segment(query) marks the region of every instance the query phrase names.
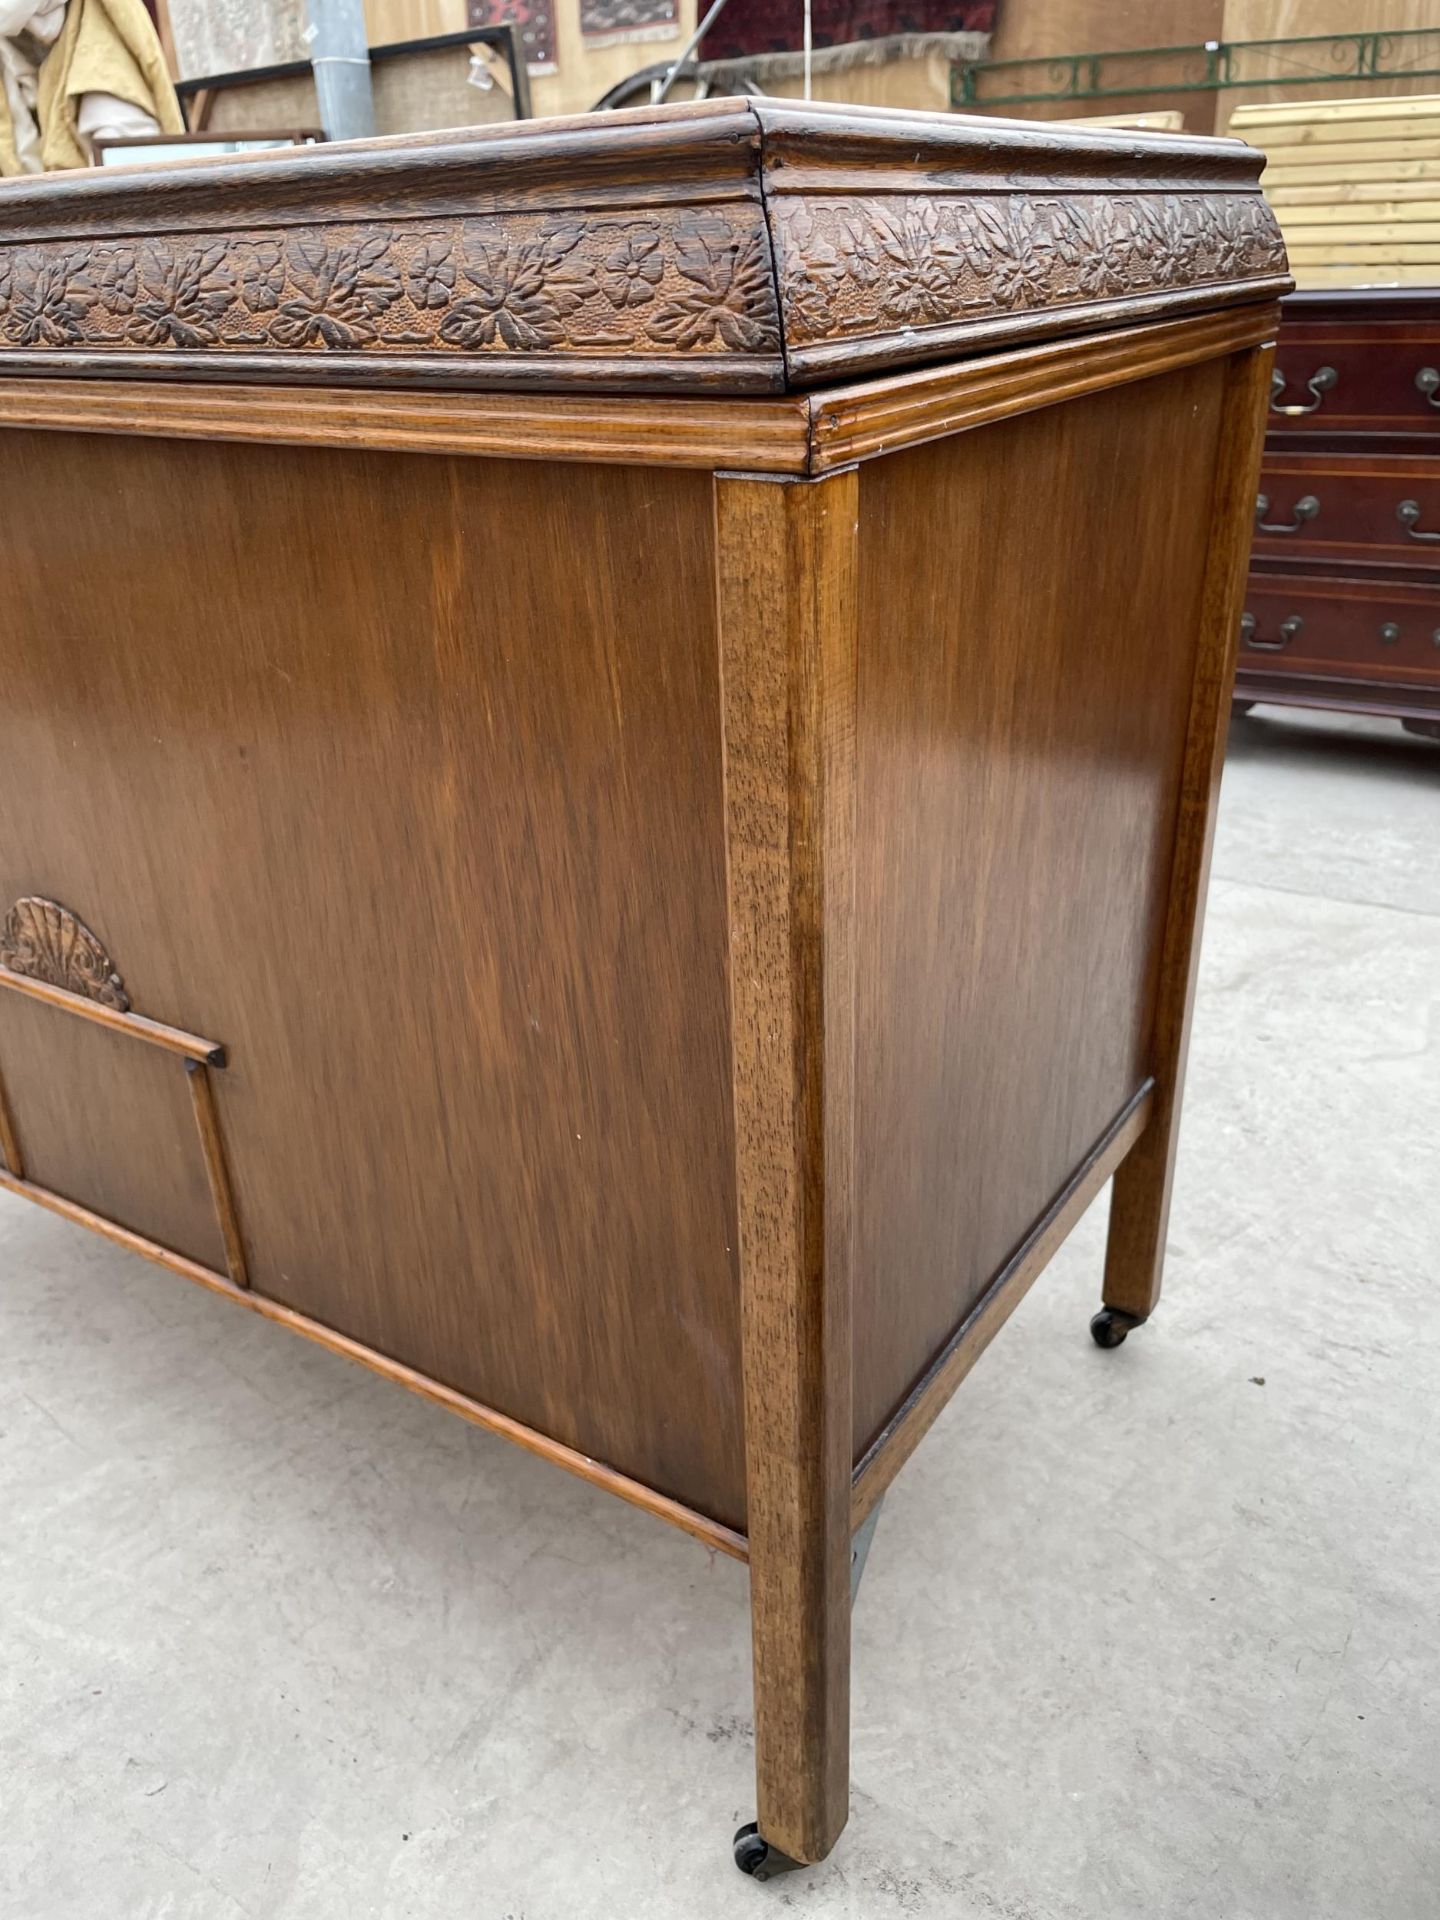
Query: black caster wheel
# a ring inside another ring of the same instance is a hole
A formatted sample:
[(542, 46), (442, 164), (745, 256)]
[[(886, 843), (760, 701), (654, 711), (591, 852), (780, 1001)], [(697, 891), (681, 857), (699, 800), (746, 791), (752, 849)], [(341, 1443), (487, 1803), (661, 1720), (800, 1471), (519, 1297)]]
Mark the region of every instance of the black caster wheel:
[(1122, 1344), (1131, 1330), (1144, 1323), (1141, 1318), (1118, 1309), (1104, 1307), (1090, 1320), (1090, 1330), (1092, 1338), (1099, 1347), (1107, 1349), (1117, 1347)]
[(795, 1870), (803, 1864), (771, 1847), (763, 1838), (754, 1822), (741, 1826), (735, 1834), (733, 1846), (735, 1864), (742, 1873), (761, 1881), (765, 1881), (781, 1873)]

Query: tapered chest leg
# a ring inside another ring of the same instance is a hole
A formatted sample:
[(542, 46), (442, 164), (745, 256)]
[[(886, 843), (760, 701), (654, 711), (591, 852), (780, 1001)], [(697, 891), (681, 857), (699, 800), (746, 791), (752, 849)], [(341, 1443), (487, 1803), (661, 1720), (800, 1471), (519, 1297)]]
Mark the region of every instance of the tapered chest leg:
[(1180, 1109), (1200, 948), (1200, 935), (1227, 730), (1250, 541), (1251, 518), (1261, 456), (1273, 348), (1263, 347), (1236, 354), (1229, 363), (1224, 398), (1225, 409), (1210, 504), (1209, 554), (1153, 1028), (1152, 1052), (1155, 1087), (1150, 1124), (1114, 1175), (1102, 1307), (1092, 1323), (1092, 1334), (1101, 1346), (1114, 1346), (1149, 1316), (1159, 1298), (1174, 1173)]
[(855, 548), (858, 489), (854, 470), (817, 482), (722, 478), (716, 485), (733, 1069), (755, 1701), (758, 1833), (736, 1846), (743, 1869), (823, 1859), (848, 1817), (850, 1611), (851, 1309), (854, 1065)]

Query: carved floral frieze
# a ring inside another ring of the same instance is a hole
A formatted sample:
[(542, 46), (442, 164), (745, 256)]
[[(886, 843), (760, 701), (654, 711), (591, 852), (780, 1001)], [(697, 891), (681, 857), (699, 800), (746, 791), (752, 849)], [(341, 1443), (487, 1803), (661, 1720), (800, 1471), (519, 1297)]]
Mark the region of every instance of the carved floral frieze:
[(231, 236), (163, 235), (0, 248), (0, 350), (355, 355), (780, 356), (782, 308), (786, 339), (799, 347), (1278, 276), (1285, 272), (1284, 248), (1267, 205), (1254, 193), (1012, 194), (771, 197), (780, 297), (760, 208), (643, 209), (630, 213), (525, 214), (252, 231)]
[(900, 196), (868, 202), (780, 200), (776, 217), (782, 293), (789, 335), (797, 344), (1056, 307), (1134, 297), (1282, 274), (1287, 270), (1283, 244), (1267, 205), (1256, 195), (1069, 195), (1049, 199), (1018, 193), (985, 197)]
[(0, 345), (26, 349), (434, 353), (775, 353), (780, 330), (767, 247), (758, 211), (748, 223), (712, 210), (616, 217), (511, 216), (385, 227), (351, 225), (231, 236), (171, 235), (63, 246), (19, 247), (0, 252)]

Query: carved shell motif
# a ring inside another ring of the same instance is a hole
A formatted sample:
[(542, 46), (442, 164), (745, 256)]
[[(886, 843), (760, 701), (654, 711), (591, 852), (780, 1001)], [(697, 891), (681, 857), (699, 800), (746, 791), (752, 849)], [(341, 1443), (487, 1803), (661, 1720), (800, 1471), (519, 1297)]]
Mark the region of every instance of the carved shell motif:
[(0, 963), (9, 971), (66, 990), (121, 1012), (131, 1007), (121, 979), (100, 941), (78, 918), (56, 902), (37, 896), (24, 896), (11, 907), (0, 935)]

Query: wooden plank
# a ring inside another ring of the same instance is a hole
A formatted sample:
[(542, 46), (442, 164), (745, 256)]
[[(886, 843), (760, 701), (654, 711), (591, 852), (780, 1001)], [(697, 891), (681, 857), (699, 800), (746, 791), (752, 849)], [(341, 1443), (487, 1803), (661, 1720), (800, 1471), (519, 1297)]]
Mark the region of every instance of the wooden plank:
[(1433, 138), (1416, 136), (1399, 139), (1364, 141), (1346, 141), (1319, 145), (1295, 145), (1275, 149), (1278, 160), (1277, 170), (1301, 174), (1314, 167), (1356, 163), (1374, 167), (1417, 161), (1434, 167), (1438, 142)]
[(901, 1408), (855, 1467), (851, 1526), (860, 1527), (983, 1352), (987, 1348), (1114, 1171), (1141, 1136), (1148, 1121), (1154, 1083), (1147, 1081), (1120, 1113), (1016, 1251)]
[[(1230, 131), (1238, 137), (1247, 137), (1254, 130), (1285, 127), (1318, 114), (1335, 123), (1401, 122), (1440, 116), (1440, 94), (1430, 93), (1388, 100), (1369, 97), (1330, 101), (1285, 101), (1239, 106), (1232, 114), (1228, 123)], [(1437, 35), (1437, 51), (1440, 51), (1440, 35)], [(1266, 145), (1265, 139), (1255, 144)]]
[(0, 1168), (0, 1187), (30, 1200), (126, 1250), (165, 1267), (348, 1359), (546, 1460), (676, 1526), (704, 1544), (744, 1561), (749, 1556), (745, 1537), (703, 1515), (449, 1387), (253, 1290), (236, 1286), (227, 1277), (99, 1215), (62, 1196)]
[(1440, 167), (1422, 177), (1407, 181), (1346, 179), (1329, 184), (1271, 187), (1267, 180), (1267, 197), (1278, 213), (1283, 208), (1286, 220), (1294, 218), (1293, 210), (1314, 206), (1330, 208), (1354, 206), (1375, 209), (1376, 217), (1388, 217), (1387, 210), (1412, 203), (1431, 204), (1440, 209)]
[(1312, 107), (1308, 118), (1266, 128), (1263, 138), (1253, 141), (1267, 152), (1290, 154), (1293, 149), (1363, 143), (1423, 140), (1433, 140), (1440, 136), (1440, 113), (1431, 103), (1425, 113), (1399, 120), (1376, 118), (1352, 119), (1337, 124), (1324, 116), (1321, 107)]
[(1159, 1297), (1205, 899), (1234, 676), (1235, 662), (1274, 354), (1267, 346), (1234, 358), (1227, 376), (1220, 445), (1208, 509), (1208, 558), (1152, 1041), (1156, 1089), (1150, 1125), (1116, 1172), (1110, 1219), (1103, 1298), (1105, 1305), (1144, 1320)]
[[(1346, 264), (1388, 269), (1393, 266), (1415, 266), (1440, 262), (1440, 240), (1424, 241), (1413, 244), (1398, 242), (1371, 246), (1358, 240), (1319, 243), (1299, 242), (1289, 248), (1292, 267), (1313, 265)], [(1378, 276), (1386, 279), (1389, 273)]]
[(226, 1057), (223, 1045), (131, 1012), (123, 1012), (76, 993), (0, 968), (0, 985), (42, 1003), (183, 1056), (217, 1067), (225, 1066)]
[(1277, 208), (1287, 238), (1293, 235), (1303, 241), (1345, 237), (1413, 241), (1431, 230), (1440, 235), (1440, 200), (1434, 198), (1409, 202), (1380, 202), (1363, 206), (1351, 201)]
[(759, 1825), (769, 1843), (797, 1860), (818, 1861), (830, 1850), (848, 1815), (854, 1016), (854, 894), (857, 480), (854, 469), (814, 483), (720, 477), (716, 494), (733, 1067)]
[(1277, 190), (1286, 190), (1292, 187), (1318, 187), (1371, 182), (1391, 183), (1412, 182), (1433, 183), (1437, 177), (1437, 165), (1432, 157), (1403, 160), (1338, 162), (1294, 167), (1268, 166), (1263, 179), (1267, 197)]
[(1440, 277), (1435, 265), (1395, 265), (1367, 276), (1352, 266), (1320, 266), (1302, 265), (1295, 273), (1297, 286), (1308, 288), (1341, 288), (1367, 285), (1433, 287)]

